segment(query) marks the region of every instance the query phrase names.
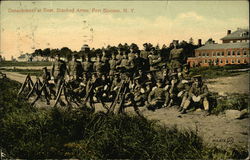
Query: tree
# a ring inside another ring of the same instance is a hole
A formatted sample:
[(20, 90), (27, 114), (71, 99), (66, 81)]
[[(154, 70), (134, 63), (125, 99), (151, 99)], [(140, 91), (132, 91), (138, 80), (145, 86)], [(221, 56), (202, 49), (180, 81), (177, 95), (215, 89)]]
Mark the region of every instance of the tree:
[(69, 59), (72, 55), (72, 51), (67, 47), (63, 47), (62, 49), (61, 47), (60, 54), (61, 55), (66, 58)]
[(47, 57), (50, 56), (50, 48), (47, 48), (42, 51), (42, 55), (43, 57)]

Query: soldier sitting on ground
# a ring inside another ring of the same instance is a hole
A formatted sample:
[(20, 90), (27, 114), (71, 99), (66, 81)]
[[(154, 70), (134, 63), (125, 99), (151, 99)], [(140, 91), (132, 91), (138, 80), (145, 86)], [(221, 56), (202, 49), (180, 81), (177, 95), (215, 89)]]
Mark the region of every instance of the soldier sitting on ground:
[(164, 90), (164, 85), (163, 87), (162, 79), (158, 79), (157, 82), (157, 87), (150, 92), (148, 98), (148, 104), (146, 106), (148, 109), (153, 111), (160, 108), (167, 106), (169, 102), (169, 93)]
[(184, 103), (183, 108), (181, 111), (182, 114), (186, 113), (186, 111), (192, 102), (197, 103), (200, 105), (202, 104), (205, 111), (209, 112), (209, 107), (208, 94), (209, 94), (208, 90), (207, 85), (203, 84), (202, 80), (200, 75), (198, 75), (193, 77), (194, 79), (194, 83), (193, 83), (191, 88), (190, 88), (188, 97), (187, 99)]

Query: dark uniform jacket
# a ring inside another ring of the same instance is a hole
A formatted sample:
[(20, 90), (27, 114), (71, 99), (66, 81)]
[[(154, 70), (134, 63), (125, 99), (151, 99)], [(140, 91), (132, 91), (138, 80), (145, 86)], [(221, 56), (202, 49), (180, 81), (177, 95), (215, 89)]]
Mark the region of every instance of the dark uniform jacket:
[(63, 78), (65, 76), (66, 70), (66, 63), (64, 61), (60, 60), (55, 62), (52, 64), (52, 76), (56, 79)]

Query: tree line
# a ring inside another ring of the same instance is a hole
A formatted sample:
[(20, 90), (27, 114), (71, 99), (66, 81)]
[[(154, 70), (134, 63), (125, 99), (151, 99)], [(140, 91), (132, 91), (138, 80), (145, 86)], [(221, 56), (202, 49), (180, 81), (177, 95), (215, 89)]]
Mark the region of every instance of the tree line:
[[(87, 56), (94, 57), (104, 53), (102, 52), (105, 51), (105, 56), (110, 57), (112, 53), (118, 53), (118, 50), (125, 51), (126, 53), (133, 52), (139, 52), (141, 51), (136, 43), (131, 43), (130, 45), (126, 43), (122, 44), (121, 43), (116, 46), (107, 45), (109, 46), (105, 47), (99, 48), (90, 48), (86, 45), (84, 45), (80, 51), (74, 51), (67, 47), (64, 47), (60, 49), (56, 48), (56, 49), (47, 48), (43, 49), (37, 49), (32, 53), (31, 53), (33, 57), (38, 56), (47, 57), (51, 57), (52, 59), (55, 55), (59, 53), (62, 57), (69, 59), (71, 58), (72, 54), (76, 54), (79, 58), (83, 56)], [(142, 51), (143, 50), (150, 52), (151, 48), (152, 49), (156, 50), (163, 60), (168, 60), (170, 53), (170, 51), (174, 48), (173, 41), (168, 46), (164, 44), (164, 45), (160, 47), (159, 45), (154, 46), (153, 44), (149, 43), (145, 43), (144, 42)], [(189, 57), (193, 57), (194, 55), (194, 50), (200, 46), (198, 45), (193, 44), (193, 42), (191, 38), (189, 42), (183, 41), (182, 40), (179, 44), (178, 42), (178, 48), (182, 48), (184, 49), (183, 58), (183, 62), (186, 62), (188, 56)]]

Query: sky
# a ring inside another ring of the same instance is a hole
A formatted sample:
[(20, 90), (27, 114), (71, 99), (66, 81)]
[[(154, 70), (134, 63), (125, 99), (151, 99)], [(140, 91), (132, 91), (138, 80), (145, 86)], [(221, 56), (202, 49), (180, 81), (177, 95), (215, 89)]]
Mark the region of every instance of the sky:
[(31, 53), (36, 49), (67, 47), (74, 51), (79, 51), (83, 44), (87, 44), (92, 48), (100, 48), (109, 45), (117, 45), (120, 43), (136, 43), (142, 50), (142, 44), (148, 42), (153, 44), (162, 46), (164, 44), (169, 45), (173, 40), (188, 41), (192, 37), (196, 44), (200, 38), (203, 43), (212, 37), (217, 43), (221, 43), (220, 38), (224, 37), (229, 29), (233, 31), (239, 28), (249, 28), (249, 4), (248, 0), (236, 1), (168, 1), (1, 1), (0, 16), (1, 29), (0, 54), (9, 60), (12, 56), (17, 57), (23, 53)]

